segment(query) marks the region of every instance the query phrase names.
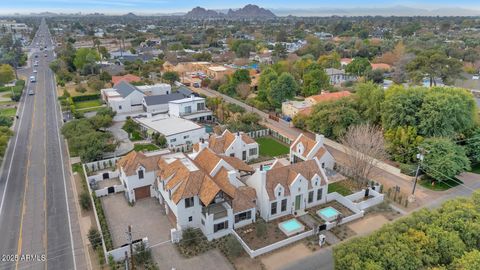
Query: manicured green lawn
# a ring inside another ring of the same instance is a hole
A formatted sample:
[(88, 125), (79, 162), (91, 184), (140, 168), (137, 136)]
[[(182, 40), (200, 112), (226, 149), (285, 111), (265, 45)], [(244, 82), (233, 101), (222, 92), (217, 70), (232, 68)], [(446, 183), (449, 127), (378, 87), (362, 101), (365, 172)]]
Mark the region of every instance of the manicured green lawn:
[(424, 178), (426, 179), (422, 179), (418, 182), (421, 186), (431, 190), (438, 191), (442, 191), (450, 189), (450, 188), (458, 186), (462, 182), (459, 180), (458, 179), (445, 181), (439, 182), (434, 182), (436, 183), (432, 186), (430, 178)]
[(5, 116), (15, 116), (16, 112), (16, 109), (14, 108), (4, 108), (6, 109), (1, 109), (0, 111), (0, 115)]
[(141, 135), (139, 131), (134, 131), (131, 135), (131, 136), (130, 140), (133, 141), (138, 141), (143, 140), (143, 137)]
[(78, 102), (75, 102), (75, 107), (78, 109), (83, 109), (93, 107), (101, 106), (102, 104), (101, 100), (99, 99), (95, 100), (91, 100)]
[(257, 138), (256, 140), (259, 145), (259, 151), (260, 156), (266, 156), (273, 157), (288, 154), (289, 152), (289, 147), (272, 138), (268, 137), (263, 137), (261, 138)]
[(331, 193), (336, 192), (344, 196), (347, 196), (353, 193), (350, 190), (350, 189), (343, 185), (341, 181), (339, 182), (332, 183), (328, 185), (328, 193)]
[(159, 147), (153, 144), (135, 144), (134, 146), (134, 150), (137, 151), (145, 151), (145, 152), (158, 150), (159, 148)]

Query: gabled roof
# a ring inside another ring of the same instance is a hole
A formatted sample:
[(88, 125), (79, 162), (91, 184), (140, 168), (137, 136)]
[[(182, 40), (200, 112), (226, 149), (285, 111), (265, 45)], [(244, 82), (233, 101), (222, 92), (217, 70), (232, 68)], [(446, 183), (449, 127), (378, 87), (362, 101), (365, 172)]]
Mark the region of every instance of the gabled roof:
[(114, 87), (119, 94), (124, 98), (136, 91), (138, 91), (140, 92), (136, 87), (127, 82), (122, 80), (118, 84), (114, 85)]
[(159, 95), (145, 96), (144, 98), (146, 105), (149, 106), (156, 105), (167, 104), (171, 101), (182, 99), (184, 98), (183, 94), (179, 93), (173, 93), (164, 95)]
[(254, 169), (241, 160), (237, 158), (218, 154), (214, 153), (210, 148), (204, 148), (195, 156), (194, 160), (196, 164), (205, 170), (210, 173), (216, 167), (218, 163), (222, 160), (224, 161), (235, 169), (239, 171), (250, 172), (254, 172)]
[(300, 143), (303, 145), (304, 149), (303, 153), (300, 156), (307, 157), (317, 143), (316, 141), (306, 136), (302, 133), (299, 136), (290, 147), (291, 151), (295, 152), (295, 153), (299, 154), (297, 151), (297, 147)]
[[(274, 192), (275, 188), (278, 184), (282, 185), (285, 189), (285, 194), (288, 195), (290, 194), (290, 186), (297, 177), (299, 175), (301, 175), (308, 180), (312, 179), (315, 174), (319, 175), (321, 178), (321, 186), (326, 185), (327, 183), (316, 160), (307, 160), (307, 161), (291, 164), (287, 166), (272, 168), (266, 172), (266, 189), (268, 193), (269, 198), (272, 199), (276, 197)], [(311, 187), (310, 181), (309, 182), (309, 187)]]
[[(213, 151), (218, 154), (224, 154), (227, 149), (231, 146), (236, 137), (236, 135), (228, 130), (225, 130), (220, 136), (214, 135), (210, 136), (209, 140), (209, 144), (208, 147)], [(251, 137), (244, 133), (241, 133), (240, 137), (244, 143), (249, 144), (255, 143), (255, 142)]]
[(161, 155), (147, 156), (140, 152), (133, 151), (128, 154), (120, 159), (117, 164), (117, 167), (120, 168), (121, 167), (127, 176), (135, 175), (138, 168), (140, 166), (144, 167), (147, 172), (153, 171), (157, 169), (157, 163)]

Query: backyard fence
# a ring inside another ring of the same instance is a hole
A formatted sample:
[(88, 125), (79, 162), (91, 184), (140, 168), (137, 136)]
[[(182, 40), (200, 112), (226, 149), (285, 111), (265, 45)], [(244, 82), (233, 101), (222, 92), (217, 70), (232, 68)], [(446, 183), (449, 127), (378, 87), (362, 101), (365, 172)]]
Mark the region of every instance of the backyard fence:
[(254, 258), (261, 255), (272, 251), (290, 244), (292, 243), (313, 235), (315, 234), (315, 230), (312, 229), (312, 230), (296, 235), (280, 241), (264, 247), (260, 248), (256, 250), (252, 250), (235, 231), (236, 230), (232, 230), (232, 234), (234, 235), (251, 258)]
[(111, 168), (115, 166), (117, 161), (121, 158), (119, 157), (115, 157), (113, 158), (105, 159), (103, 160), (86, 163), (84, 165), (87, 172), (93, 172), (97, 171)]

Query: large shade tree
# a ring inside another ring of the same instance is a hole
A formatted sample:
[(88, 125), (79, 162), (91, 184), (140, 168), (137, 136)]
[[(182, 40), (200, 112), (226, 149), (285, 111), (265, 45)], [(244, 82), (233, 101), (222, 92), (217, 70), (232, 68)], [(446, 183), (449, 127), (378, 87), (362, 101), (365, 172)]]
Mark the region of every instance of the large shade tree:
[(462, 67), (462, 63), (457, 59), (448, 57), (444, 51), (437, 49), (433, 49), (429, 50), (424, 50), (416, 54), (416, 57), (407, 66), (407, 70), (411, 79), (415, 82), (419, 82), (423, 80), (424, 77), (428, 78), (430, 87), (436, 85), (436, 79), (441, 78), (445, 83), (449, 83), (458, 78), (461, 77)]

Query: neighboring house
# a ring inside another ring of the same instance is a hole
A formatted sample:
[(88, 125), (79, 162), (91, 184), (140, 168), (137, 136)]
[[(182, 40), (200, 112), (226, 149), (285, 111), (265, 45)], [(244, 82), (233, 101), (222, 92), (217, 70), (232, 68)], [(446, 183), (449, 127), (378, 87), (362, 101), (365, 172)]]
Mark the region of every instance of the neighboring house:
[(117, 168), (119, 171), (119, 178), (125, 188), (125, 195), (128, 201), (132, 203), (138, 200), (154, 196), (155, 194), (153, 186), (158, 168), (158, 161), (161, 155), (169, 153), (169, 151), (157, 153), (156, 155), (147, 155), (140, 152), (133, 151), (120, 159), (117, 164)]
[(290, 100), (282, 103), (282, 114), (291, 118), (292, 118), (298, 113), (303, 110), (311, 107), (313, 105), (309, 102), (304, 100), (305, 101), (296, 101)]
[(212, 121), (212, 111), (207, 108), (205, 104), (205, 99), (203, 98), (192, 95), (191, 97), (170, 101), (168, 105), (169, 114), (173, 116), (179, 117), (190, 120), (197, 121)]
[(335, 85), (337, 85), (343, 83), (347, 81), (352, 81), (356, 80), (356, 77), (352, 75), (347, 74), (344, 69), (327, 68), (325, 71), (329, 77), (330, 79), (330, 84)]
[(301, 213), (306, 209), (326, 202), (327, 198), (328, 181), (325, 172), (316, 158), (298, 163), (286, 165), (282, 165), (278, 160), (268, 169), (261, 167), (247, 180), (247, 185), (252, 187), (256, 190), (257, 198), (257, 208), (262, 218), (267, 221), (291, 214), (296, 214)]
[(169, 109), (169, 102), (182, 99), (186, 97), (183, 94), (179, 93), (170, 93), (172, 94), (160, 95), (144, 96), (142, 103), (144, 111), (150, 113), (154, 114), (163, 113), (168, 113)]
[(235, 158), (226, 159), (217, 155), (207, 148), (205, 148), (193, 157), (180, 153), (162, 156), (157, 164), (159, 168), (156, 187), (160, 204), (164, 205), (167, 216), (176, 229), (181, 231), (187, 228), (200, 228), (204, 235), (210, 240), (228, 235), (234, 229), (255, 222), (255, 216), (256, 210), (255, 206), (256, 196), (254, 189), (244, 185), (240, 179), (241, 172), (253, 173), (253, 169), (241, 161)]
[(144, 108), (144, 97), (152, 95), (167, 95), (171, 93), (171, 86), (167, 84), (157, 84), (153, 85), (141, 86), (136, 87), (124, 80), (120, 80), (113, 88), (103, 89), (101, 90), (101, 94), (102, 98), (112, 110), (118, 113), (126, 113), (141, 112)]
[(125, 81), (129, 83), (136, 82), (138, 82), (142, 80), (141, 78), (135, 75), (131, 74), (125, 74), (127, 75), (119, 76), (112, 76), (112, 81), (113, 85), (115, 85), (119, 83), (121, 81)]
[(219, 80), (228, 75), (232, 74), (234, 71), (233, 69), (221, 66), (211, 66), (205, 71), (207, 72), (207, 76), (214, 80)]
[(150, 139), (154, 133), (158, 133), (164, 135), (170, 149), (179, 150), (183, 151), (189, 149), (194, 144), (199, 142), (201, 138), (205, 138), (207, 133), (206, 134), (205, 128), (191, 121), (167, 114), (158, 114), (154, 116), (145, 118), (142, 117), (138, 118), (131, 118), (135, 121), (140, 124), (142, 130), (146, 133)]
[(317, 95), (310, 96), (305, 99), (305, 101), (313, 105), (315, 105), (321, 102), (330, 101), (339, 99), (350, 96), (352, 94), (348, 91), (330, 92), (326, 91), (322, 91), (321, 94)]
[(372, 70), (381, 70), (385, 72), (390, 72), (392, 70), (392, 66), (388, 64), (384, 63), (372, 63), (371, 66)]
[(259, 147), (258, 143), (254, 141), (251, 137), (246, 134), (242, 132), (233, 133), (226, 129), (221, 135), (212, 134), (207, 142), (202, 140), (201, 139), (200, 143), (194, 145), (193, 148), (194, 153), (202, 151), (204, 148), (208, 148), (214, 152), (218, 154), (231, 157), (235, 157), (244, 161), (248, 162), (259, 157)]
[(342, 69), (343, 68), (344, 68), (354, 60), (351, 58), (342, 58), (340, 61)]
[(290, 147), (290, 163), (296, 163), (316, 159), (319, 163), (322, 168), (327, 168), (333, 170), (335, 166), (335, 161), (333, 157), (329, 151), (325, 148), (324, 143), (324, 135), (315, 134), (315, 140), (312, 139), (301, 133), (293, 142)]
[(112, 88), (106, 89), (102, 89), (101, 94), (103, 99), (112, 110), (118, 113), (129, 113), (143, 110), (142, 109), (142, 102), (144, 94), (134, 86), (125, 81), (121, 81)]

